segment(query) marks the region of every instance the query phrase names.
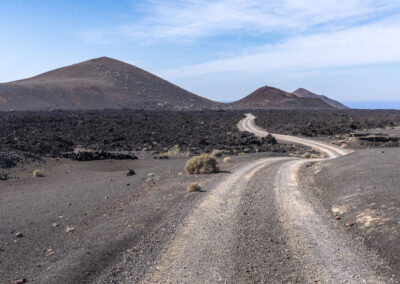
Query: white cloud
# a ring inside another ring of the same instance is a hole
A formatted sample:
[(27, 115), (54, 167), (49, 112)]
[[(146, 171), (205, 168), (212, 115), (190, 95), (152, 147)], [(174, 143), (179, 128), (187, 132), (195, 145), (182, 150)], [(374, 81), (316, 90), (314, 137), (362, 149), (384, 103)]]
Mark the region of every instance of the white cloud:
[(241, 32), (259, 34), (270, 33), (279, 34), (302, 32), (336, 30), (349, 27), (367, 21), (374, 20), (391, 13), (400, 12), (400, 0), (319, 0), (231, 0), (176, 0), (172, 1), (160, 0), (148, 0), (141, 4), (136, 4), (136, 10), (131, 14), (134, 20), (130, 21), (125, 18), (125, 23), (120, 23), (106, 30), (89, 30), (81, 32), (81, 38), (88, 42), (105, 43), (115, 36), (124, 38), (139, 39), (149, 42), (167, 41), (180, 42), (192, 41), (204, 37)]
[(191, 77), (207, 74), (229, 72), (236, 72), (257, 73), (265, 71), (278, 70), (305, 70), (336, 67), (340, 67), (369, 64), (400, 61), (400, 21), (385, 21), (380, 23), (359, 27), (351, 28), (346, 30), (296, 37), (275, 45), (270, 45), (257, 49), (256, 53), (225, 59), (217, 60), (195, 65), (186, 66), (170, 70), (165, 70), (157, 73), (169, 79)]
[(216, 0), (206, 1), (196, 0), (162, 1), (152, 0), (141, 6), (141, 11), (146, 15), (143, 19), (132, 24), (120, 25), (115, 32), (121, 36), (146, 39), (151, 41), (164, 40), (192, 40), (198, 38), (239, 31), (259, 33), (274, 32), (287, 32), (306, 31), (310, 29), (336, 29), (350, 26), (363, 21), (377, 18), (387, 13), (400, 10), (400, 2), (396, 0), (322, 0), (318, 1), (312, 0), (272, 0), (268, 1), (250, 0)]

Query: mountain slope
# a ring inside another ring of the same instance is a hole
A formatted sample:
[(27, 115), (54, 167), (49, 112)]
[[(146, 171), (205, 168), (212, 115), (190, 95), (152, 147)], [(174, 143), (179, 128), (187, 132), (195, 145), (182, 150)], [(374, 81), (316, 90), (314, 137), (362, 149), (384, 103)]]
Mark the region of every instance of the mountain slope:
[(150, 109), (181, 110), (197, 110), (205, 108), (220, 108), (222, 104), (212, 101), (189, 92), (135, 66), (107, 57), (102, 57), (54, 70), (28, 79), (0, 84), (0, 110), (37, 110), (60, 109), (92, 109), (115, 108)]
[(344, 105), (339, 102), (329, 98), (323, 95), (319, 95), (311, 92), (303, 88), (300, 88), (295, 91), (291, 93), (293, 94), (300, 98), (318, 98), (322, 100), (328, 104), (335, 108), (342, 109), (348, 109), (348, 107)]
[(292, 94), (279, 89), (267, 86), (263, 86), (265, 87), (260, 88), (253, 92), (249, 95), (242, 99), (234, 102), (230, 104), (232, 108), (239, 109), (329, 109), (333, 107), (318, 98), (300, 98)]

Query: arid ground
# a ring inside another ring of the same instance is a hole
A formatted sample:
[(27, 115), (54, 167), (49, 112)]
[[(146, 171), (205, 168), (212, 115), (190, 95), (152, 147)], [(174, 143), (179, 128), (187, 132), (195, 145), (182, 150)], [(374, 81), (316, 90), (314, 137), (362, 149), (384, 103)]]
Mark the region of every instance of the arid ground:
[[(105, 111), (1, 113), (0, 132), (0, 283), (11, 283), (18, 279), (25, 279), (30, 283), (268, 283), (398, 283), (400, 279), (400, 208), (398, 128), (400, 124), (400, 111), (365, 111), (343, 110), (301, 111), (289, 110), (251, 111), (255, 118), (242, 111), (158, 112), (146, 111)], [(193, 155), (212, 152), (215, 148), (225, 152), (217, 159), (220, 172), (206, 175), (189, 175), (184, 172), (186, 161)], [(186, 192), (190, 182), (196, 182), (202, 187), (200, 192)], [(44, 177), (33, 177), (34, 170), (42, 170)], [(135, 171), (128, 176), (129, 168)]]

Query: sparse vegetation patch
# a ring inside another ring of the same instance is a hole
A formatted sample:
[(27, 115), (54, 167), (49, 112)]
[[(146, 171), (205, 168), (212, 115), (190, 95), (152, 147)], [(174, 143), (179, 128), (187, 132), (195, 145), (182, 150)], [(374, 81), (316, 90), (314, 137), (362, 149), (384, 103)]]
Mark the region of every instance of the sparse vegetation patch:
[(41, 169), (35, 169), (33, 172), (33, 177), (44, 177), (45, 175), (44, 171)]
[(215, 148), (211, 154), (212, 156), (217, 157), (221, 157), (223, 155), (223, 151), (216, 149)]
[(218, 172), (217, 162), (215, 158), (215, 157), (212, 156), (207, 154), (203, 154), (199, 156), (195, 156), (188, 160), (185, 167), (185, 171), (189, 174), (207, 174), (214, 173)]
[(189, 184), (187, 188), (187, 192), (196, 192), (201, 191), (201, 188), (199, 184), (195, 182), (193, 182)]

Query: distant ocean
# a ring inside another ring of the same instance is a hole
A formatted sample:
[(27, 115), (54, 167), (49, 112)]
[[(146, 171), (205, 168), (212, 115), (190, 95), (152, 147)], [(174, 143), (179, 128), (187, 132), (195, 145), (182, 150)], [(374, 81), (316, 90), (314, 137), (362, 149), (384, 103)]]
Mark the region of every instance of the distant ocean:
[(351, 108), (364, 109), (400, 109), (400, 101), (360, 101), (358, 102), (341, 102), (345, 105)]
[[(349, 102), (340, 102), (347, 106), (351, 108), (360, 109), (396, 109), (400, 110), (400, 101), (353, 101)], [(225, 103), (229, 103), (232, 101), (221, 101), (219, 102)]]

